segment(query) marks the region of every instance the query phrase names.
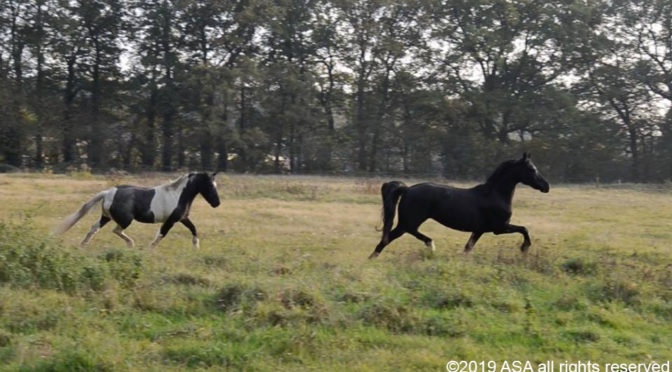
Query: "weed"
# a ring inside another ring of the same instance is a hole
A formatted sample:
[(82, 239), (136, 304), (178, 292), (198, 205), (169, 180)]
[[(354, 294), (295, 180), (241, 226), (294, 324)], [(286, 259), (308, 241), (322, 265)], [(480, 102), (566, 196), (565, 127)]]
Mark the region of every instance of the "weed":
[(265, 300), (268, 297), (265, 291), (255, 286), (250, 286), (238, 283), (232, 283), (219, 290), (215, 296), (215, 305), (218, 310), (223, 311), (249, 310), (255, 308), (258, 302)]
[(185, 273), (175, 273), (177, 274), (172, 274), (164, 276), (160, 279), (164, 282), (182, 285), (195, 286), (210, 286), (210, 281), (204, 278), (199, 277), (191, 274)]
[(571, 258), (561, 264), (562, 270), (570, 274), (577, 275), (592, 275), (596, 273), (597, 266), (594, 262), (588, 261), (582, 258)]

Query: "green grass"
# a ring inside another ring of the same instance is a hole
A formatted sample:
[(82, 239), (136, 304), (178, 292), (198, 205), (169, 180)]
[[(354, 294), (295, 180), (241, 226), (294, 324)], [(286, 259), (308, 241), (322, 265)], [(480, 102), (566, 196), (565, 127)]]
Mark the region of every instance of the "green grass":
[(193, 250), (188, 230), (177, 224), (156, 250), (145, 249), (160, 225), (133, 224), (127, 231), (140, 247), (131, 250), (106, 226), (85, 251), (76, 246), (98, 216), (94, 212), (61, 237), (49, 238), (49, 229), (100, 190), (119, 183), (153, 185), (166, 181), (165, 174), (147, 178), (124, 178), (0, 175), (0, 343), (0, 370), (57, 371), (228, 369), (261, 370), (444, 370), (448, 360), (591, 360), (598, 363), (672, 360), (672, 207), (672, 192), (664, 187), (626, 186), (558, 186), (545, 195), (521, 186), (514, 200), (514, 223), (528, 226), (533, 244), (526, 258), (519, 253), (520, 235), (484, 236), (469, 256), (460, 252), (469, 236), (429, 221), (421, 229), (436, 241), (437, 254), (428, 256), (422, 243), (407, 235), (396, 241), (374, 261), (366, 260), (381, 236), (374, 229), (380, 222), (379, 180), (304, 177), (228, 176), (219, 180), (222, 205), (213, 210), (199, 197), (192, 209), (192, 217), (201, 235), (201, 249)]

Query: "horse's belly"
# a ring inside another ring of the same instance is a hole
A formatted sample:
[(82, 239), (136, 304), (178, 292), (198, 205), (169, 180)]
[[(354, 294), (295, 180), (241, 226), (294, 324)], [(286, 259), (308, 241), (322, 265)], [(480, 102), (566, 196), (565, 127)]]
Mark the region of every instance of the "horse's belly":
[(431, 218), (445, 226), (456, 230), (468, 232), (478, 231), (482, 231), (483, 227), (483, 219), (478, 209), (472, 206), (464, 205), (460, 205), (460, 203), (456, 203), (453, 205), (447, 206), (442, 206)]
[(469, 218), (468, 219), (462, 218), (442, 218), (432, 218), (444, 226), (457, 230), (466, 232), (481, 231), (481, 224), (477, 221), (473, 219)]

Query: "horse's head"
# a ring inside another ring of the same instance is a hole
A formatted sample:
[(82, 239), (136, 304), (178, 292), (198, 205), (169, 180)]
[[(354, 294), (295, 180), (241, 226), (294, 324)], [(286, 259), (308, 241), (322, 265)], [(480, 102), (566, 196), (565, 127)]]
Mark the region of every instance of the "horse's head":
[(220, 205), (220, 201), (219, 196), (217, 190), (217, 185), (215, 179), (216, 172), (211, 174), (207, 173), (201, 173), (197, 174), (198, 180), (198, 191), (210, 205), (214, 208)]
[(516, 167), (519, 171), (519, 178), (520, 182), (544, 193), (548, 193), (550, 189), (550, 185), (542, 176), (536, 167), (531, 160), (531, 155), (525, 151), (522, 158), (516, 162)]

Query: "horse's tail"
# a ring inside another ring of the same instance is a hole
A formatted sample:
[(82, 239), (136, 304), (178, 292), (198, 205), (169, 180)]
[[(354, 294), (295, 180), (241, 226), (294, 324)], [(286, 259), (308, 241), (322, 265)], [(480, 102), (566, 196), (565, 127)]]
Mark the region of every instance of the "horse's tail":
[(390, 182), (384, 183), (381, 188), (381, 192), (383, 204), (383, 233), (382, 240), (386, 245), (389, 241), (389, 234), (392, 228), (394, 218), (397, 204), (401, 196), (405, 194), (408, 188), (402, 181), (391, 181)]
[(92, 207), (93, 207), (105, 197), (107, 190), (106, 190), (99, 193), (90, 200), (81, 206), (79, 210), (65, 218), (61, 224), (52, 231), (52, 235), (56, 235), (61, 234), (67, 231), (89, 212)]

